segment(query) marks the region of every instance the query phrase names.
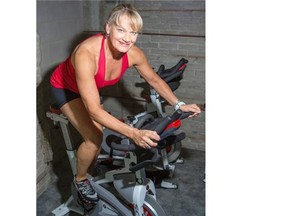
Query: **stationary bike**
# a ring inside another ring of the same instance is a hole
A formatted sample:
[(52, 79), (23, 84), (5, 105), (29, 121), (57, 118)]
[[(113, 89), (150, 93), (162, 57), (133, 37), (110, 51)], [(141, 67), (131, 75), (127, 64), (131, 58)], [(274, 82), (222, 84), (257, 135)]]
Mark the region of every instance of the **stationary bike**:
[[(137, 128), (141, 128), (148, 121), (156, 117), (164, 117), (163, 105), (165, 102), (161, 97), (157, 91), (150, 86), (149, 94), (147, 96), (146, 111), (138, 114), (134, 116), (128, 116), (125, 122), (127, 124)], [(164, 176), (172, 177), (174, 174), (175, 166), (172, 162), (180, 163), (184, 163), (183, 159), (179, 158), (181, 152), (182, 142), (177, 142), (172, 145), (168, 145), (165, 149), (158, 149), (161, 156), (161, 159), (158, 164), (154, 165), (157, 170), (165, 172)], [(182, 57), (173, 67), (166, 69), (163, 64), (159, 66), (157, 73), (168, 85), (173, 92), (180, 86), (180, 82), (183, 77), (183, 74), (187, 66), (188, 60)], [(102, 152), (99, 158), (120, 158), (125, 155), (125, 151), (120, 151), (114, 150), (112, 154), (109, 142), (109, 138), (113, 135), (117, 135), (117, 133), (105, 128), (103, 132)], [(165, 180), (165, 178), (161, 180), (160, 186), (164, 188), (174, 189), (178, 188), (177, 183), (171, 183)]]
[[(113, 136), (110, 147), (113, 151), (126, 151), (124, 158), (124, 166), (119, 169), (112, 170), (105, 173), (105, 177), (101, 178), (96, 178), (89, 176), (91, 184), (98, 195), (99, 199), (96, 205), (79, 199), (76, 190), (72, 186), (72, 194), (67, 202), (55, 209), (52, 213), (58, 216), (64, 215), (71, 211), (84, 215), (95, 216), (99, 215), (112, 216), (116, 215), (129, 216), (145, 216), (149, 215), (154, 216), (166, 216), (165, 212), (156, 200), (156, 192), (154, 184), (145, 174), (145, 167), (159, 161), (160, 157), (158, 149), (162, 149), (181, 141), (185, 138), (185, 133), (180, 133), (176, 135), (174, 133), (181, 125), (181, 120), (193, 113), (183, 113), (179, 109), (172, 114), (165, 117), (155, 118), (143, 126), (144, 129), (156, 131), (160, 136), (160, 140), (157, 148), (145, 149), (139, 147), (126, 137), (120, 136)], [(55, 124), (60, 124), (65, 141), (68, 156), (73, 174), (76, 175), (76, 156), (74, 147), (67, 129), (68, 121), (64, 115), (51, 112), (47, 112), (47, 117), (51, 118)], [(125, 139), (128, 143), (122, 144)]]
[[(125, 122), (130, 125), (138, 128), (142, 125), (144, 121), (146, 121), (147, 114), (153, 115), (155, 117), (161, 117), (165, 116), (163, 109), (163, 105), (165, 102), (161, 97), (157, 91), (151, 86), (149, 86), (150, 88), (148, 95), (145, 95), (146, 101), (146, 111), (145, 111), (133, 116), (128, 116)], [(183, 77), (183, 74), (188, 64), (188, 60), (182, 57), (173, 67), (166, 69), (163, 64), (160, 65), (156, 73), (165, 81), (173, 92), (177, 90)], [(166, 149), (168, 162), (172, 162), (176, 161), (179, 156), (181, 152), (181, 142), (176, 145), (172, 145), (169, 149)], [(110, 148), (104, 140), (101, 146), (102, 146), (103, 151), (102, 153), (106, 154), (110, 154)], [(114, 151), (114, 156), (123, 156), (125, 152), (118, 151)], [(104, 130), (104, 137), (111, 134), (111, 130), (107, 129), (107, 131)]]

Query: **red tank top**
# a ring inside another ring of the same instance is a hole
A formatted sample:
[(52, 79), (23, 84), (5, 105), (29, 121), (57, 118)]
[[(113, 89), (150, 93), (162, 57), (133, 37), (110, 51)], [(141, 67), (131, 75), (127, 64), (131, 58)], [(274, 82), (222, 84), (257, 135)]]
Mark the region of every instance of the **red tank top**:
[[(56, 88), (62, 88), (67, 89), (74, 92), (79, 93), (79, 92), (76, 81), (75, 70), (71, 62), (71, 54), (65, 61), (58, 65), (58, 66), (54, 71), (51, 76), (50, 81), (51, 85)], [(95, 80), (96, 85), (99, 91), (103, 87), (116, 84), (121, 78), (129, 66), (128, 58), (127, 53), (124, 53), (122, 57), (122, 66), (121, 71), (119, 77), (112, 80), (105, 80), (105, 74), (106, 70), (105, 66), (106, 64), (104, 44), (105, 38), (102, 34), (98, 34), (93, 36), (102, 36), (101, 48), (100, 49), (100, 54), (98, 62), (98, 69), (97, 73), (94, 78)]]

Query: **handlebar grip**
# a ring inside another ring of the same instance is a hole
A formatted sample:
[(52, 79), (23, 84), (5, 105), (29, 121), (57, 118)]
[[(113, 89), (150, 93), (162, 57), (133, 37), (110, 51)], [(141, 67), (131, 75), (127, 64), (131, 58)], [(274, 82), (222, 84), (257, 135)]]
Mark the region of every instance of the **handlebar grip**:
[(182, 133), (175, 135), (171, 135), (166, 138), (165, 138), (159, 142), (158, 143), (157, 147), (158, 149), (162, 149), (166, 148), (166, 147), (177, 143), (181, 141), (186, 138), (186, 134), (184, 132), (180, 132)]
[(182, 113), (182, 111), (178, 109), (178, 110), (175, 111), (172, 115), (165, 117), (163, 121), (158, 124), (154, 130), (156, 131), (158, 135), (162, 135), (161, 134), (167, 126), (170, 122), (171, 123), (176, 120), (179, 119)]
[(183, 112), (180, 117), (181, 120), (189, 117), (189, 116), (194, 114), (194, 112)]

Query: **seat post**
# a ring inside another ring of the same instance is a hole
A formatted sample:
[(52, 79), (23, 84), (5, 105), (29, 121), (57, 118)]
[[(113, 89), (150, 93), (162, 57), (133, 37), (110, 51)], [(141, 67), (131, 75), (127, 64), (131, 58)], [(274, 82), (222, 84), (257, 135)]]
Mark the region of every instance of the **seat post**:
[(58, 114), (50, 112), (48, 112), (47, 111), (46, 116), (52, 120), (53, 120), (54, 124), (60, 124), (60, 126), (64, 139), (66, 147), (66, 153), (67, 153), (70, 164), (72, 170), (73, 176), (76, 175), (76, 151), (74, 147), (70, 133), (70, 131), (68, 127), (69, 123), (68, 119), (62, 114)]

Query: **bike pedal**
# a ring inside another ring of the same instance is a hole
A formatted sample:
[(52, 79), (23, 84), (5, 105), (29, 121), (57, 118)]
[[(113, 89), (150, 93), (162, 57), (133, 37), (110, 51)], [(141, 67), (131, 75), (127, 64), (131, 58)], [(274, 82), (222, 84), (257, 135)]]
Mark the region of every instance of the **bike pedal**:
[(86, 212), (89, 212), (90, 211), (95, 207), (96, 203), (93, 203), (87, 200), (80, 198), (78, 198), (77, 201), (77, 203), (83, 207)]
[(112, 165), (113, 163), (113, 158), (106, 158), (106, 159), (99, 162), (100, 165), (107, 165), (105, 166), (109, 165)]

